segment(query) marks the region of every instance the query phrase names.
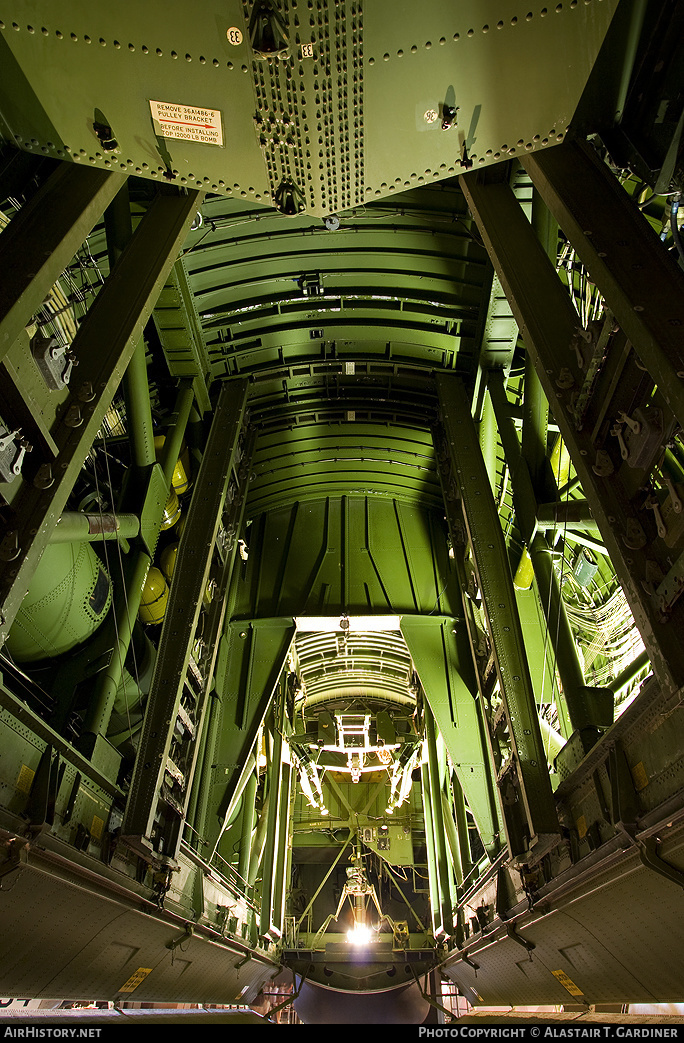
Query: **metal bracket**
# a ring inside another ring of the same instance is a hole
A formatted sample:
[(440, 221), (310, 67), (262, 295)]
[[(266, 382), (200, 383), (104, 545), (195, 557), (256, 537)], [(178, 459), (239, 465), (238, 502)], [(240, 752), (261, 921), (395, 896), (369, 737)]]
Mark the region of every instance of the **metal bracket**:
[(661, 612), (666, 615), (672, 608), (675, 602), (679, 597), (684, 589), (684, 554), (681, 553), (667, 574), (659, 584), (655, 591), (656, 596), (659, 600), (659, 607)]
[(12, 483), (20, 473), (25, 454), (33, 449), (31, 443), (22, 435), (21, 428), (14, 430), (9, 430), (0, 424), (0, 482)]
[(638, 842), (638, 848), (640, 860), (645, 867), (655, 872), (681, 887), (684, 887), (684, 872), (678, 867), (672, 865), (661, 858), (658, 853), (658, 840), (653, 837)]
[[(420, 992), (423, 999), (431, 1006), (442, 1013), (448, 1015), (450, 1019), (453, 1017), (453, 1012), (444, 1007), (421, 986), (419, 979), (412, 965), (409, 964), (410, 969), (415, 981), (417, 987)], [(426, 976), (426, 985), (427, 983), (427, 974)]]
[(299, 187), (290, 179), (284, 179), (276, 190), (274, 197), (274, 202), (276, 207), (279, 211), (287, 216), (295, 216), (305, 210), (304, 196)]
[[(274, 1015), (282, 1009), (290, 1004), (296, 999), (297, 999), (306, 980), (306, 974), (302, 975), (298, 986), (296, 986), (296, 974), (293, 968), (292, 972), (293, 978), (293, 991), (285, 1000), (269, 1011), (266, 1015), (266, 1020), (270, 1021)], [(236, 964), (237, 968), (242, 964)]]
[(624, 751), (620, 745), (616, 743), (610, 746), (608, 762), (611, 796), (611, 814), (612, 824), (630, 840), (634, 840), (638, 810), (637, 798), (632, 777)]
[(78, 364), (78, 360), (68, 346), (60, 344), (56, 337), (44, 337), (40, 332), (31, 340), (31, 352), (39, 370), (49, 390), (61, 390), (68, 385), (71, 377), (73, 366)]
[(528, 953), (530, 960), (532, 959), (531, 954), (536, 948), (536, 944), (522, 937), (517, 931), (515, 924), (506, 924), (506, 931), (507, 935), (510, 939), (523, 947)]
[(189, 941), (194, 933), (194, 927), (190, 924), (186, 924), (184, 933), (179, 937), (166, 944), (166, 948), (173, 952), (185, 942)]
[(25, 836), (12, 838), (9, 842), (9, 854), (7, 859), (0, 867), (0, 881), (27, 863), (30, 848), (37, 838), (51, 827), (54, 821), (56, 797), (60, 781), (60, 756), (51, 745), (47, 745), (41, 757), (33, 782), (24, 815), (28, 820)]
[(285, 58), (289, 56), (289, 43), (286, 26), (279, 11), (270, 0), (258, 0), (253, 9), (249, 25), (249, 37), (255, 57), (263, 60), (273, 58)]
[(596, 455), (596, 460), (592, 467), (593, 472), (600, 477), (606, 477), (614, 473), (615, 469), (609, 453), (605, 450), (599, 450)]
[(51, 828), (54, 822), (56, 800), (60, 777), (60, 756), (51, 745), (47, 745), (41, 757), (34, 779), (24, 815), (28, 820), (26, 836), (32, 841)]
[(662, 410), (654, 406), (637, 407), (632, 418), (622, 411), (619, 416), (619, 421), (626, 426), (625, 438), (627, 453), (622, 455), (629, 467), (649, 469), (653, 460), (660, 450), (664, 435), (664, 424)]
[(456, 124), (457, 118), (458, 107), (449, 105), (445, 103), (442, 108), (442, 121), (441, 128), (444, 132)]
[(635, 550), (641, 550), (646, 544), (647, 540), (645, 532), (639, 522), (633, 518), (628, 518), (626, 524), (626, 531), (621, 536), (622, 541), (628, 549)]
[(477, 972), (480, 968), (479, 964), (469, 958), (465, 953), (461, 953), (460, 956), (462, 961), (471, 967), (474, 971), (477, 977)]

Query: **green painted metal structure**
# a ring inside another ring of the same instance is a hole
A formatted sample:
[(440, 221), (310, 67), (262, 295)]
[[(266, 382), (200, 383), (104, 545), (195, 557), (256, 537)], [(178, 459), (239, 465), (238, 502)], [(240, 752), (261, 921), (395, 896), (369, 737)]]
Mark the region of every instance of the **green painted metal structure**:
[[(471, 1004), (680, 1001), (671, 954), (684, 956), (681, 886), (684, 882), (681, 713), (684, 514), (682, 247), (678, 221), (683, 51), (681, 4), (577, 0), (525, 10), (508, 0), (408, 3), (335, 0), (63, 5), (15, 2), (0, 13), (0, 910), (16, 950), (0, 957), (3, 995), (203, 1003), (251, 1003), (283, 967), (297, 976), (306, 1016), (325, 1020), (324, 990), (375, 996), (376, 1020), (392, 1020), (392, 1003), (409, 994), (415, 1021), (430, 1015), (422, 976), (451, 978)], [(21, 650), (20, 626), (36, 601), (61, 642), (35, 655)], [(159, 570), (163, 622), (149, 625), (138, 612), (151, 566)], [(74, 563), (67, 579), (43, 566), (58, 555)], [(178, 459), (189, 482), (173, 489)]]

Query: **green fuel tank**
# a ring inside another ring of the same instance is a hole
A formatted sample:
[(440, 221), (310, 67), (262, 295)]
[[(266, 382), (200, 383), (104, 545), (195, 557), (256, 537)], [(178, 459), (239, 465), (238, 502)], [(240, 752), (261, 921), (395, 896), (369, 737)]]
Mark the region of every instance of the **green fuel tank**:
[(16, 662), (32, 662), (61, 655), (81, 644), (95, 632), (105, 618), (111, 604), (112, 590), (109, 576), (89, 543), (49, 544), (45, 550), (8, 637), (6, 648)]

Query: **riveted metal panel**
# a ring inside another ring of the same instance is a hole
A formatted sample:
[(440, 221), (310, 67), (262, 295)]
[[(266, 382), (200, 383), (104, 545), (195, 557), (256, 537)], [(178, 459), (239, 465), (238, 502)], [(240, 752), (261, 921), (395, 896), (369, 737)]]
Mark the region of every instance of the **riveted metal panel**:
[[(174, 9), (173, 19), (162, 2), (85, 5), (74, 0), (59, 9), (43, 0), (27, 14), (20, 4), (9, 5), (0, 26), (3, 61), (0, 107), (6, 135), (21, 148), (71, 160), (245, 197), (272, 206), (284, 184), (293, 186), (291, 212), (301, 209), (323, 216), (401, 189), (444, 178), (470, 166), (544, 148), (563, 139), (610, 23), (617, 0), (534, 8), (525, 14), (512, 0), (467, 0), (453, 10), (437, 0), (414, 4), (282, 0), (275, 10), (285, 33), (280, 54), (268, 53), (256, 33), (250, 42), (254, 4), (235, 1), (219, 5), (209, 0)], [(164, 135), (155, 102), (189, 107), (182, 128)], [(539, 83), (557, 82), (558, 91), (539, 91)], [(220, 128), (212, 145), (208, 125)], [(54, 89), (62, 81), (69, 89)]]
[[(572, 893), (554, 902), (552, 895), (516, 920), (515, 933), (536, 947), (529, 953), (520, 943), (502, 933), (501, 928), (492, 932), (492, 937), (468, 947), (468, 959), (478, 965), (477, 975), (470, 965), (455, 958), (444, 966), (446, 973), (460, 983), (469, 999), (476, 993), (487, 1003), (594, 1003), (623, 1002), (628, 995), (631, 1002), (674, 1002), (681, 992), (681, 964), (684, 957), (684, 930), (681, 925), (684, 899), (681, 886), (644, 867), (635, 853), (627, 851), (621, 859), (594, 872), (590, 889), (578, 879)], [(681, 866), (684, 845), (680, 839), (662, 844), (662, 856), (669, 865)], [(573, 1000), (555, 972), (565, 974), (582, 994)]]
[[(227, 1003), (252, 1000), (263, 983), (271, 977), (277, 968), (255, 955), (245, 961), (245, 951), (224, 941), (217, 932), (214, 938), (186, 932), (183, 919), (165, 917), (150, 906), (145, 913), (128, 902), (95, 892), (76, 879), (57, 875), (44, 865), (24, 867), (5, 879), (0, 901), (5, 938), (12, 938), (12, 945), (3, 962), (0, 983), (4, 995), (103, 1000), (180, 1001)], [(122, 988), (139, 968), (151, 969), (133, 992), (122, 992)]]
[(234, 579), (231, 600), (233, 617), (245, 619), (280, 615), (315, 616), (346, 612), (360, 614), (376, 613), (460, 611), (461, 602), (442, 519), (437, 513), (378, 496), (333, 497), (295, 504), (256, 516), (245, 534), (250, 548), (249, 561)]
[(543, 922), (520, 931), (519, 936), (535, 947), (529, 951), (519, 942), (507, 937), (468, 955), (478, 966), (477, 974), (467, 963), (446, 966), (447, 974), (458, 982), (471, 1002), (478, 996), (488, 1004), (510, 1003), (523, 1005), (530, 1002), (550, 1004), (618, 1002), (626, 996), (652, 1001), (655, 997), (645, 989), (623, 960), (583, 924), (563, 913), (552, 912)]

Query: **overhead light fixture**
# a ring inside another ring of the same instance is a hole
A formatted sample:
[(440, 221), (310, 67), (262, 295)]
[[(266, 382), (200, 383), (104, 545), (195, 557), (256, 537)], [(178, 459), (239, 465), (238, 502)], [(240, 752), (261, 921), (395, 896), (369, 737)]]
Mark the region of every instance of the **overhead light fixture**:
[[(388, 615), (386, 616), (342, 616), (295, 617), (296, 630), (300, 633), (317, 633), (343, 632), (351, 633), (395, 632), (400, 630), (400, 615)], [(341, 626), (342, 618), (348, 623), (348, 627)]]

